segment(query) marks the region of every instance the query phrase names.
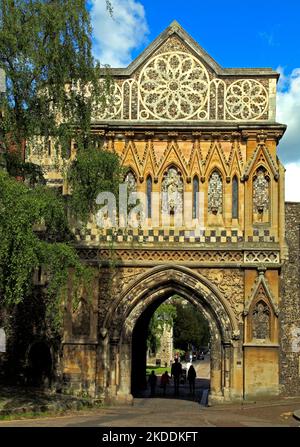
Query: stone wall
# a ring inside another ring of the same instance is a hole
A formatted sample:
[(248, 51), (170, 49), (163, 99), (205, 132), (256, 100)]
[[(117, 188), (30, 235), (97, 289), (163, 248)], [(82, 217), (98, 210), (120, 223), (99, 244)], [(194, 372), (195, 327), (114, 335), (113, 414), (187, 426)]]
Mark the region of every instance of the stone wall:
[(281, 342), (280, 380), (282, 393), (288, 395), (293, 395), (300, 394), (300, 203), (296, 203), (286, 202), (286, 239), (288, 244), (289, 254), (288, 261), (283, 265), (281, 276), (281, 293), (282, 299), (280, 313), (281, 332), (280, 337)]

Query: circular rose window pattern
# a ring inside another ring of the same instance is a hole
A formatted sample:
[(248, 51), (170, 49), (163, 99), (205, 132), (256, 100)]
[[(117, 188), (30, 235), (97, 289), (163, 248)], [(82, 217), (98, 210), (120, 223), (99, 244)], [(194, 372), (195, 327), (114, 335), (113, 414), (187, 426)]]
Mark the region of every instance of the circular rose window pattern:
[(140, 87), (141, 101), (146, 109), (141, 112), (141, 118), (151, 118), (151, 116), (161, 119), (173, 120), (178, 119), (188, 119), (192, 117), (197, 113), (199, 119), (205, 119), (207, 115), (204, 109), (207, 101), (209, 78), (205, 67), (195, 58), (191, 55), (181, 52), (172, 52), (159, 55), (150, 60), (141, 72), (139, 83)]
[(258, 118), (265, 112), (268, 104), (268, 95), (266, 90), (262, 84), (254, 80), (239, 80), (230, 85), (227, 91), (226, 98), (226, 104), (227, 110), (232, 117), (236, 119), (246, 120)]

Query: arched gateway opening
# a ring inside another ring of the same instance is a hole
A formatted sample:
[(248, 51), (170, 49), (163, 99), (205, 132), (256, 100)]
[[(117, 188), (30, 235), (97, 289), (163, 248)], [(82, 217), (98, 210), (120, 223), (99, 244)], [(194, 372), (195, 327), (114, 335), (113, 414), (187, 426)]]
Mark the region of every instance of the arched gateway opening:
[[(200, 306), (196, 306), (179, 295), (177, 289), (177, 294), (158, 299), (148, 306), (137, 320), (132, 333), (131, 366), (131, 392), (134, 397), (148, 397), (150, 393), (148, 384), (149, 375), (153, 370), (157, 376), (157, 383), (155, 395), (167, 397), (173, 396), (175, 391), (173, 380), (164, 392), (159, 386), (162, 373), (166, 371), (171, 375), (171, 366), (177, 357), (182, 364), (182, 372), (179, 385), (181, 398), (191, 400), (197, 399), (205, 403), (210, 380), (209, 367), (210, 355), (204, 356), (204, 352), (210, 342), (210, 334), (207, 323), (201, 312), (199, 312)], [(191, 392), (187, 381), (188, 369), (192, 364), (195, 369), (196, 374), (195, 391)], [(206, 340), (205, 346), (202, 340)]]
[[(241, 355), (239, 342), (240, 332), (231, 309), (218, 289), (201, 275), (185, 267), (177, 266), (160, 266), (147, 271), (125, 290), (107, 315), (102, 332), (103, 336), (103, 347), (107, 354), (103, 367), (106, 371), (106, 398), (113, 400), (131, 400), (133, 388), (142, 384), (132, 378), (133, 367), (135, 371), (135, 377), (139, 377), (143, 380), (145, 368), (145, 336), (134, 337), (137, 330), (142, 336), (155, 309), (164, 301), (172, 295), (177, 294), (184, 298), (198, 308), (208, 321), (211, 336), (210, 394), (209, 398), (210, 402), (242, 398), (242, 393), (237, 382), (239, 374), (233, 369), (241, 362), (237, 361)], [(114, 325), (115, 315), (119, 316), (118, 320), (122, 324)], [(239, 382), (243, 381), (241, 376)]]

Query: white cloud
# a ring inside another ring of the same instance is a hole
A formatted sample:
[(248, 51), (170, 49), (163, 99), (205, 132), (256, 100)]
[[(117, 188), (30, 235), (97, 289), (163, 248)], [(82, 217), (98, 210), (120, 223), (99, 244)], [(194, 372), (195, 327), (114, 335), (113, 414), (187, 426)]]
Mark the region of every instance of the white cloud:
[(108, 64), (113, 67), (123, 67), (128, 65), (131, 61), (131, 51), (144, 43), (148, 32), (148, 27), (143, 6), (138, 0), (110, 0), (113, 7), (113, 14), (112, 18), (106, 8), (106, 0), (91, 0), (91, 16), (93, 29), (94, 43), (93, 47), (94, 51), (94, 56), (99, 60), (101, 64)]
[(285, 200), (287, 201), (300, 202), (300, 162), (296, 163), (287, 163), (285, 166), (286, 170), (285, 177)]
[(283, 163), (300, 162), (300, 68), (294, 69), (290, 75), (286, 76), (281, 66), (277, 69), (282, 75), (278, 85), (277, 102), (277, 121), (284, 124), (287, 124), (287, 130), (279, 145), (279, 156)]
[(277, 71), (281, 74), (278, 85), (277, 102), (277, 121), (287, 125), (287, 130), (282, 140), (280, 141), (278, 153), (281, 160), (284, 164), (286, 169), (285, 180), (285, 201), (300, 201), (300, 68), (294, 69), (290, 75), (286, 75), (282, 67), (278, 67)]

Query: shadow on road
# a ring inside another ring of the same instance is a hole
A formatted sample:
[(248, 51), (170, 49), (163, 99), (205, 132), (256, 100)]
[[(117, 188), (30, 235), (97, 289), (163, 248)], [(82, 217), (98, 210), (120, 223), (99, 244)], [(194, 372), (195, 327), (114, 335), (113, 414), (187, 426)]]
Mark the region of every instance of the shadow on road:
[[(184, 400), (195, 401), (202, 405), (207, 405), (207, 401), (208, 393), (210, 385), (210, 380), (205, 378), (196, 378), (195, 385), (195, 394), (191, 393), (189, 387), (189, 383), (187, 382), (180, 384), (179, 389), (179, 394), (175, 395), (174, 391), (174, 387), (173, 380), (170, 380), (170, 383), (167, 387), (165, 395), (163, 389), (158, 386), (156, 388), (155, 395), (153, 396), (150, 395), (150, 389), (149, 387), (145, 390), (140, 391), (135, 393), (134, 398), (149, 398), (153, 399), (157, 398), (174, 399), (179, 399)], [(160, 378), (158, 375), (158, 383), (160, 383)]]

